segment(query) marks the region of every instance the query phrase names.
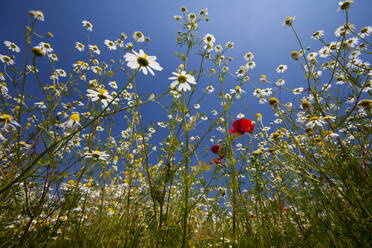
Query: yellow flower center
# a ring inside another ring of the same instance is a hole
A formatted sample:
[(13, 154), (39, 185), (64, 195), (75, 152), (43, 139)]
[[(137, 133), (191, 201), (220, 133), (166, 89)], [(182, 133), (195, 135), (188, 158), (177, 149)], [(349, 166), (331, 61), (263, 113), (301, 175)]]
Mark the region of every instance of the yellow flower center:
[(68, 118), (70, 119), (77, 122), (80, 122), (80, 117), (78, 113), (74, 113)]
[(14, 118), (10, 115), (6, 114), (2, 114), (0, 117), (2, 119), (6, 121), (7, 122), (11, 122), (13, 119)]

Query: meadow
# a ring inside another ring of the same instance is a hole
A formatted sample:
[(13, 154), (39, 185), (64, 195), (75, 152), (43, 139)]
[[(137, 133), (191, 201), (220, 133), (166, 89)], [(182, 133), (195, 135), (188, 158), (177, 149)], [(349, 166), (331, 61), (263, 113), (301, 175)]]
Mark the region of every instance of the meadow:
[[(29, 10), (29, 21), (24, 31), (26, 50), (12, 41), (2, 40), (0, 81), (0, 247), (151, 247), (162, 248), (245, 247), (372, 247), (371, 115), (372, 105), (370, 53), (372, 26), (356, 27), (349, 18), (349, 12), (353, 11), (353, 0), (344, 0), (335, 7), (341, 14), (344, 23), (334, 31), (333, 40), (325, 40), (323, 29), (309, 35), (320, 44), (321, 49), (311, 50), (303, 42), (294, 17), (288, 16), (283, 19), (283, 25), (292, 32), (297, 45), (289, 55), (303, 75), (303, 84), (295, 88), (287, 87), (285, 79), (288, 66), (283, 63), (276, 68), (277, 79), (270, 79), (266, 74), (254, 79), (250, 74), (256, 67), (254, 51), (240, 55), (246, 62), (237, 68), (231, 67), (230, 50), (235, 48), (232, 40), (221, 45), (213, 34), (199, 32), (199, 27), (209, 21), (207, 8), (194, 13), (183, 6), (173, 18), (180, 26), (177, 37), (179, 64), (168, 77), (169, 88), (164, 92), (143, 94), (140, 76), (152, 77), (155, 84), (163, 65), (146, 45), (152, 40), (140, 31), (118, 34), (116, 40), (102, 39), (97, 45), (89, 40), (76, 42), (74, 51), (81, 59), (70, 62), (70, 69), (60, 69), (59, 61), (64, 55), (55, 53), (52, 33), (38, 33), (38, 27), (47, 21), (47, 13), (37, 10)], [(239, 113), (235, 115), (231, 107), (249, 97), (270, 109), (271, 115)], [(150, 124), (143, 122), (143, 111), (149, 103), (168, 113), (163, 121)], [(94, 20), (82, 20), (81, 24), (88, 37), (94, 30)], [(199, 109), (205, 98), (215, 99), (215, 106), (207, 111)], [(246, 88), (254, 80), (263, 86), (250, 91)], [(111, 55), (111, 59), (100, 59), (103, 53)]]

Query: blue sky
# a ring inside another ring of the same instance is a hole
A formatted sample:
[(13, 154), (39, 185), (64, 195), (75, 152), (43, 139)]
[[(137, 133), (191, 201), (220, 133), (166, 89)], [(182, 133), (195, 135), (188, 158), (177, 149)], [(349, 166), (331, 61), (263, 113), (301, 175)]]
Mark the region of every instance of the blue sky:
[[(138, 81), (142, 87), (141, 92), (162, 92), (168, 89), (170, 82), (168, 78), (180, 62), (174, 55), (175, 51), (182, 52), (175, 42), (177, 31), (181, 28), (173, 16), (179, 13), (179, 8), (184, 5), (191, 11), (197, 12), (201, 9), (208, 8), (210, 21), (201, 25), (200, 34), (210, 33), (214, 34), (217, 40), (216, 44), (223, 44), (227, 41), (235, 42), (235, 48), (227, 54), (235, 59), (230, 66), (232, 73), (245, 62), (242, 57), (248, 50), (254, 53), (257, 66), (252, 72), (250, 83), (243, 88), (248, 92), (244, 97), (244, 104), (236, 106), (232, 114), (245, 113), (247, 118), (254, 118), (255, 112), (272, 113), (268, 105), (260, 105), (252, 93), (256, 87), (269, 87), (260, 83), (258, 79), (260, 74), (267, 74), (274, 82), (278, 77), (274, 69), (280, 64), (287, 64), (289, 68), (283, 77), (286, 81), (286, 86), (292, 88), (305, 86), (303, 75), (298, 66), (290, 58), (290, 52), (299, 48), (294, 36), (290, 29), (282, 25), (285, 16), (296, 16), (295, 25), (306, 46), (311, 46), (315, 51), (321, 47), (320, 43), (310, 39), (311, 32), (321, 29), (326, 31), (325, 40), (334, 41), (334, 30), (345, 22), (343, 12), (337, 12), (338, 1), (332, 0), (194, 0), (185, 1), (165, 0), (143, 0), (139, 1), (117, 0), (66, 0), (62, 1), (42, 0), (22, 0), (3, 3), (0, 18), (0, 24), (2, 32), (1, 40), (8, 40), (16, 43), (24, 49), (24, 27), (28, 21), (28, 10), (42, 10), (45, 15), (45, 22), (38, 24), (37, 30), (41, 33), (52, 32), (55, 36), (50, 42), (58, 55), (63, 57), (59, 63), (59, 67), (67, 70), (71, 70), (71, 63), (77, 59), (79, 54), (74, 49), (75, 41), (86, 42), (86, 32), (81, 25), (81, 20), (90, 20), (94, 26), (94, 31), (91, 35), (92, 43), (99, 45), (105, 51), (103, 40), (108, 39), (114, 40), (123, 32), (131, 36), (134, 31), (141, 31), (147, 36), (151, 36), (151, 42), (146, 48), (146, 53), (158, 56), (158, 61), (165, 69), (161, 72), (157, 72), (156, 77), (148, 76), (140, 76)], [(358, 0), (352, 6), (350, 13), (350, 22), (356, 25), (358, 30), (362, 27), (371, 24), (371, 18), (369, 14), (372, 8), (372, 0)], [(147, 105), (142, 108), (147, 122), (163, 120), (159, 116), (159, 105)], [(201, 111), (206, 111), (203, 106), (213, 106), (217, 101), (215, 96), (209, 98), (202, 105)], [(208, 86), (207, 79), (203, 79), (199, 82), (199, 87)], [(1, 45), (0, 53), (7, 54), (6, 46)], [(231, 88), (235, 86), (232, 78), (228, 81)]]

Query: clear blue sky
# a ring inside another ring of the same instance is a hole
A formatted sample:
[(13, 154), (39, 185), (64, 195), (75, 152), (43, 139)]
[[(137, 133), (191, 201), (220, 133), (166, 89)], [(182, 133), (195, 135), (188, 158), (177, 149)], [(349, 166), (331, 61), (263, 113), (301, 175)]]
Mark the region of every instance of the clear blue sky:
[[(201, 34), (210, 33), (214, 34), (217, 40), (216, 44), (223, 44), (227, 41), (235, 42), (235, 48), (228, 54), (236, 59), (230, 66), (232, 73), (244, 62), (242, 57), (245, 52), (252, 51), (255, 55), (256, 66), (251, 75), (251, 82), (244, 88), (247, 92), (244, 106), (236, 107), (235, 114), (241, 112), (246, 113), (247, 118), (253, 118), (256, 112), (271, 113), (270, 108), (266, 105), (259, 105), (257, 99), (251, 95), (255, 87), (269, 87), (259, 83), (258, 78), (262, 73), (274, 80), (278, 78), (275, 69), (279, 64), (287, 64), (289, 68), (283, 77), (291, 88), (305, 86), (303, 76), (298, 67), (289, 57), (291, 51), (299, 48), (290, 29), (282, 25), (284, 18), (289, 15), (296, 17), (295, 24), (305, 44), (316, 50), (321, 47), (320, 43), (310, 39), (311, 32), (321, 29), (326, 31), (325, 40), (334, 41), (334, 30), (344, 22), (343, 12), (336, 12), (338, 5), (336, 0), (191, 0), (187, 1), (165, 0), (143, 0), (139, 1), (119, 0), (19, 0), (17, 1), (3, 1), (2, 6), (2, 12), (0, 16), (1, 36), (1, 43), (5, 40), (10, 40), (24, 48), (24, 27), (27, 23), (28, 17), (28, 10), (42, 10), (45, 15), (45, 22), (39, 24), (38, 29), (41, 33), (51, 32), (56, 36), (50, 41), (59, 57), (66, 55), (58, 64), (59, 68), (71, 70), (71, 63), (77, 58), (78, 52), (72, 52), (75, 41), (86, 42), (86, 32), (81, 25), (81, 21), (86, 19), (92, 22), (94, 26), (94, 31), (91, 35), (92, 43), (99, 45), (102, 50), (106, 50), (103, 43), (105, 39), (116, 39), (122, 31), (130, 36), (135, 31), (141, 31), (152, 40), (146, 49), (147, 53), (158, 56), (158, 61), (165, 69), (161, 72), (157, 72), (155, 79), (151, 76), (140, 76), (140, 83), (143, 87), (143, 91), (149, 93), (153, 91), (164, 91), (170, 86), (168, 78), (180, 62), (174, 55), (174, 51), (181, 51), (175, 44), (176, 32), (181, 28), (172, 16), (179, 14), (180, 6), (187, 6), (189, 10), (197, 12), (201, 9), (208, 8), (210, 21), (201, 27)], [(350, 11), (350, 22), (356, 25), (358, 30), (362, 27), (371, 24), (372, 0), (356, 0)], [(149, 106), (142, 109), (146, 115), (148, 121), (163, 121), (153, 112), (159, 110), (159, 106)], [(5, 46), (0, 44), (0, 53), (9, 54)], [(212, 105), (217, 101), (212, 97), (204, 105)], [(200, 86), (204, 87), (209, 84), (202, 78)]]

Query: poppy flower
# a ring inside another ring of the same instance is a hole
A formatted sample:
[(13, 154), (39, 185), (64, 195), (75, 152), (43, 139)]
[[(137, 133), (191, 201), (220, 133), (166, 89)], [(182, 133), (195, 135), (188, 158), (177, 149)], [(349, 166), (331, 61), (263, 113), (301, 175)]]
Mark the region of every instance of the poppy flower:
[(218, 154), (220, 159), (223, 158), (224, 158), (225, 154), (224, 153), (224, 149), (221, 145), (217, 144), (215, 146), (214, 144), (211, 148), (212, 153), (217, 154)]
[(242, 118), (242, 119), (234, 121), (232, 127), (234, 128), (230, 130), (230, 134), (232, 134), (236, 136), (240, 136), (244, 134), (245, 133), (252, 133), (254, 129), (254, 125), (252, 121), (245, 118)]

